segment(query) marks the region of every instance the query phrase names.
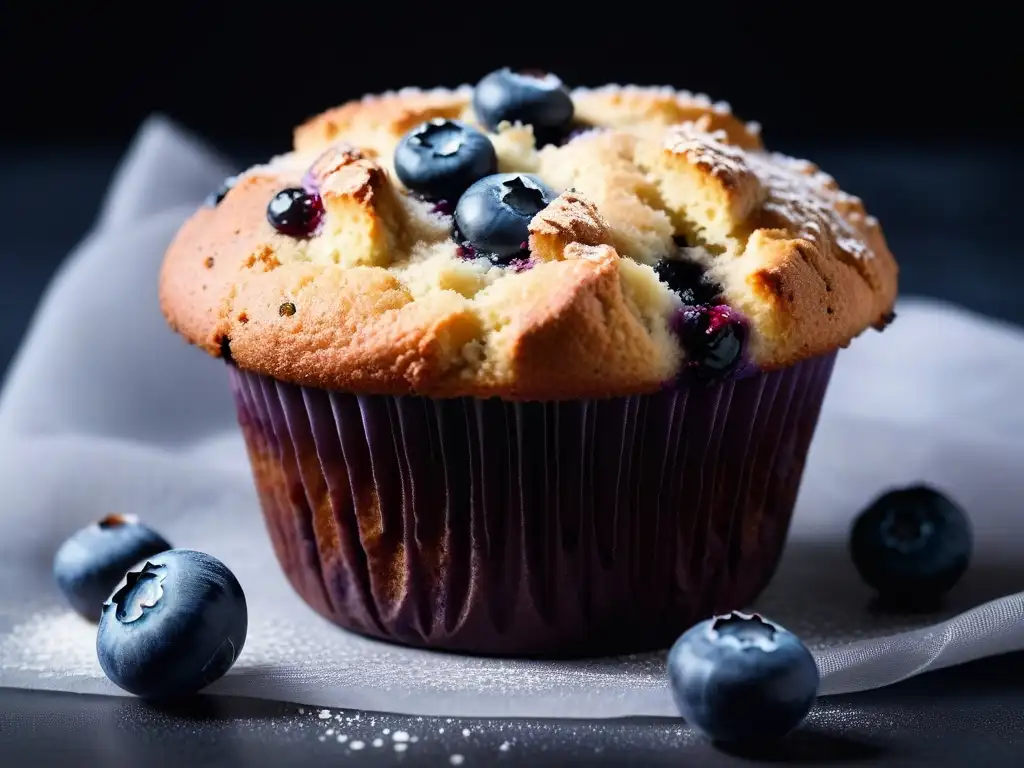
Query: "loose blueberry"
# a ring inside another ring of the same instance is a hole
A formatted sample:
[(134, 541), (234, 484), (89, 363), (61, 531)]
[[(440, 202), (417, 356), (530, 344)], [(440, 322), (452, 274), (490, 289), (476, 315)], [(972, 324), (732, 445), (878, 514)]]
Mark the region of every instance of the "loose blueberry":
[(659, 279), (680, 296), (684, 304), (693, 306), (712, 305), (719, 303), (721, 287), (708, 279), (702, 266), (695, 262), (683, 259), (662, 259), (653, 267)]
[(678, 709), (688, 723), (716, 741), (734, 745), (766, 743), (778, 740), (802, 722), (816, 699), (820, 677), (813, 658), (804, 644), (794, 635), (780, 626), (759, 616), (734, 613), (707, 620), (691, 628), (675, 643), (668, 656), (668, 669), (672, 692)]
[(476, 85), (473, 95), (473, 106), (478, 119), (493, 132), (502, 121), (519, 122), (532, 126), (539, 145), (556, 140), (566, 133), (572, 122), (574, 114), (574, 106), (568, 90), (557, 76), (551, 74), (526, 72), (518, 73), (504, 67), (487, 75)]
[(939, 598), (954, 586), (966, 570), (970, 560), (973, 536), (967, 515), (956, 503), (938, 491), (924, 485), (889, 491), (879, 497), (856, 518), (851, 530), (850, 549), (854, 565), (866, 583), (877, 590), (881, 599), (907, 604), (928, 604)]
[(313, 235), (319, 227), (323, 217), (324, 211), (322, 200), (318, 194), (302, 188), (287, 188), (276, 194), (268, 204), (267, 217), (270, 224), (280, 233), (294, 237), (303, 238)]
[(208, 195), (203, 204), (208, 207), (216, 207), (224, 198), (230, 190), (234, 187), (237, 182), (237, 176), (230, 176), (223, 180), (217, 190)]
[(138, 521), (133, 515), (110, 515), (74, 533), (57, 550), (53, 564), (54, 577), (60, 590), (73, 609), (83, 617), (94, 622), (99, 620), (104, 603), (129, 568), (141, 560), (171, 549), (171, 545), (161, 536)]
[(394, 165), (397, 176), (407, 188), (430, 199), (456, 199), (472, 184), (479, 179), (497, 172), (497, 158), (494, 147), (488, 138), (475, 128), (454, 120), (434, 119), (418, 126), (404, 136), (395, 150)]
[(686, 351), (685, 371), (702, 380), (724, 378), (736, 368), (742, 357), (747, 334), (746, 325), (736, 313), (725, 305), (710, 306), (685, 306), (675, 315), (673, 327)]
[(212, 556), (192, 550), (176, 549), (149, 558), (130, 570), (104, 605), (97, 636), (97, 654), (101, 668), (110, 680), (124, 690), (147, 699), (165, 699), (191, 694), (214, 682), (227, 672), (243, 648), (247, 631), (247, 608), (244, 594), (236, 578), (224, 564)]
[(524, 256), (528, 248), (529, 224), (533, 217), (554, 199), (554, 193), (533, 175), (508, 173), (487, 176), (473, 184), (458, 201), (454, 215), (457, 238), (464, 241), (476, 254), (489, 256), (496, 264), (507, 264), (514, 258)]

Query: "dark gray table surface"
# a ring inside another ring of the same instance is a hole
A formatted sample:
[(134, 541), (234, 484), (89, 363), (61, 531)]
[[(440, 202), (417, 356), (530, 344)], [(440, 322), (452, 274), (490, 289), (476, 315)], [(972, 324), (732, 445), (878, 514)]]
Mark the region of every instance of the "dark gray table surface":
[[(350, 712), (331, 712), (331, 722), (295, 704), (205, 695), (171, 709), (157, 709), (133, 699), (0, 689), (0, 765), (185, 765), (189, 766), (370, 765), (741, 765), (762, 762), (863, 765), (1024, 765), (1024, 655), (1018, 654), (925, 675), (888, 689), (821, 700), (803, 728), (771, 755), (728, 755), (712, 748), (678, 721), (646, 719), (605, 721), (455, 720)], [(1024, 201), (1019, 175), (1024, 166), (1023, 150), (849, 149), (807, 152), (879, 216), (902, 267), (902, 292), (940, 297), (993, 316), (1024, 324), (1024, 303), (1019, 300), (1024, 268), (1016, 227)], [(78, 147), (42, 151), (0, 147), (0, 253), (6, 276), (0, 284), (0, 367), (6, 368), (45, 284), (60, 260), (89, 227), (119, 154), (116, 150)], [(395, 732), (408, 733), (409, 741), (394, 741)]]

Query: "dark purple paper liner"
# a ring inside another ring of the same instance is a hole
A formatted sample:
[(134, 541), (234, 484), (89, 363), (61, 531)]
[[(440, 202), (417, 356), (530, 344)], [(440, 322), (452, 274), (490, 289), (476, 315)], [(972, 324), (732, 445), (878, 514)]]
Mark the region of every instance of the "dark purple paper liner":
[(770, 581), (783, 548), (804, 465), (835, 358), (833, 354), (785, 369), (711, 386), (604, 400), (536, 403), (359, 395), (296, 386), (230, 368), (233, 388), (262, 507), (278, 559), (294, 588), (315, 610), (344, 628), (408, 645), (481, 654), (563, 656), (627, 653), (665, 647), (698, 619), (748, 605)]

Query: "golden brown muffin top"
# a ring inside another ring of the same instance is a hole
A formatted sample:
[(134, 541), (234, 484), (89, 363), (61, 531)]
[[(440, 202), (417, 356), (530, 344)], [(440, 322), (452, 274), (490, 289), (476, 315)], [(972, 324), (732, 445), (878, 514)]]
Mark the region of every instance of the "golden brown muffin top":
[[(530, 125), (502, 123), (488, 133), (473, 114), (472, 89), (397, 92), (365, 98), (325, 112), (296, 129), (294, 150), (241, 174), (219, 204), (201, 208), (186, 222), (167, 252), (160, 279), (160, 304), (170, 324), (188, 340), (242, 368), (294, 383), (368, 393), (548, 399), (614, 396), (654, 391), (694, 367), (726, 317), (744, 343), (745, 366), (771, 370), (832, 351), (871, 326), (882, 328), (892, 313), (898, 269), (875, 218), (814, 164), (764, 150), (757, 127), (734, 118), (727, 105), (668, 88), (610, 87), (571, 91), (575, 127), (594, 128), (538, 148)], [(508, 261), (479, 254), (456, 233), (446, 207), (407, 191), (393, 168), (394, 150), (406, 132), (437, 118), (461, 121), (487, 133), (502, 173), (528, 174), (551, 188), (551, 202), (532, 218), (521, 257)], [(282, 189), (307, 189), (323, 218), (310, 237), (284, 234), (271, 225), (267, 208)], [(663, 277), (681, 262), (714, 285), (714, 305), (732, 308), (716, 315)]]

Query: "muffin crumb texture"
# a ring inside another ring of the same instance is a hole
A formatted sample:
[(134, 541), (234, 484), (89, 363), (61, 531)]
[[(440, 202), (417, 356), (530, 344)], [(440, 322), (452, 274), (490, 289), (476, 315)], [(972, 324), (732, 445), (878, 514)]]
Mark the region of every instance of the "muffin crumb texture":
[[(676, 332), (681, 314), (722, 304), (743, 321), (743, 360), (729, 361), (728, 370), (781, 368), (840, 348), (868, 327), (884, 328), (896, 299), (897, 269), (876, 219), (814, 164), (765, 150), (758, 125), (736, 119), (725, 104), (671, 89), (611, 86), (567, 91), (556, 78), (537, 80), (503, 71), (473, 89), (402, 91), (364, 98), (323, 113), (296, 129), (293, 151), (242, 173), (187, 220), (167, 253), (160, 279), (161, 307), (173, 328), (216, 357), (228, 349), (237, 367), (294, 383), (366, 393), (549, 399), (615, 396), (655, 391), (692, 369), (701, 353)], [(712, 348), (718, 325), (705, 322), (700, 332)]]

